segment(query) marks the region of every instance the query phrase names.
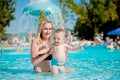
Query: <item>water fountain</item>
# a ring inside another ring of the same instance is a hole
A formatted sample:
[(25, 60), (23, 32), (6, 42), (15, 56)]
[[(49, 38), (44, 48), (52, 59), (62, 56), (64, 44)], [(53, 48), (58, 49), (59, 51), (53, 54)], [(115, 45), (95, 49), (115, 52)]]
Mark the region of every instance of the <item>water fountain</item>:
[(20, 45), (22, 44), (20, 43), (19, 46), (25, 46), (26, 46), (26, 45), (30, 47), (30, 45), (31, 41), (35, 35), (36, 31), (37, 33), (38, 26), (41, 21), (45, 19), (50, 20), (53, 24), (53, 28), (55, 29), (59, 28), (63, 28), (64, 30), (64, 25), (62, 17), (62, 13), (60, 8), (50, 1), (48, 0), (31, 0), (31, 1), (23, 10), (22, 15), (20, 19), (20, 23), (18, 31), (17, 30), (18, 34), (17, 32), (20, 42), (22, 42), (23, 44), (24, 45)]
[[(20, 24), (19, 31), (22, 32), (29, 32), (36, 33), (37, 29), (38, 26), (41, 20), (45, 18), (46, 19), (52, 21), (54, 29), (60, 28), (64, 28), (64, 22), (63, 24), (62, 14), (60, 8), (50, 1), (48, 0), (35, 0), (33, 3), (33, 0), (31, 0), (31, 3), (26, 6), (23, 10), (22, 15), (20, 20)], [(23, 28), (24, 26), (24, 30)]]

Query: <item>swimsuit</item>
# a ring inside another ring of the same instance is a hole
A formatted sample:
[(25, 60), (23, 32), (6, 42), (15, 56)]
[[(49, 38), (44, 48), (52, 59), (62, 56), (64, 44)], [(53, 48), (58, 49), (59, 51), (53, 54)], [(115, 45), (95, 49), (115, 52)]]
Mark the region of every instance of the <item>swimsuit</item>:
[[(44, 61), (47, 60), (51, 60), (52, 58), (52, 54), (51, 54), (46, 58), (45, 57)], [(39, 48), (39, 50), (43, 49), (44, 45), (43, 47)], [(37, 55), (40, 56), (45, 55), (43, 54), (39, 54), (41, 55)], [(34, 69), (35, 71), (35, 67), (34, 65)], [(49, 70), (48, 72), (50, 72)]]
[(61, 73), (62, 73), (65, 65), (65, 62), (59, 62), (58, 60), (54, 59), (52, 59), (51, 62), (51, 66), (56, 66), (58, 68), (58, 72)]
[(51, 60), (52, 58), (52, 54), (51, 54), (44, 60)]

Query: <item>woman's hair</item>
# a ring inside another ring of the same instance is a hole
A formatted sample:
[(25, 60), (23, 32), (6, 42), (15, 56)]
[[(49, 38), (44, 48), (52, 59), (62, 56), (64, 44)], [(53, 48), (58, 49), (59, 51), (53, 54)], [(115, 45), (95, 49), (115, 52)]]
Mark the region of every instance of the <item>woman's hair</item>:
[[(48, 20), (46, 20), (42, 21), (39, 25), (37, 35), (37, 43), (40, 44), (41, 44), (43, 40), (42, 34), (43, 28), (44, 30), (44, 25), (48, 23), (51, 23), (52, 25), (52, 22)], [(51, 35), (48, 41), (49, 44), (51, 41)]]

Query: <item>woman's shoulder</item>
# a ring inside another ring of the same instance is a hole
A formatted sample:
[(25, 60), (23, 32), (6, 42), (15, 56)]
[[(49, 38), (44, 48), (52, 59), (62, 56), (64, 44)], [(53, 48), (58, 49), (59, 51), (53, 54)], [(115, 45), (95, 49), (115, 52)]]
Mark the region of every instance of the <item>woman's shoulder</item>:
[(33, 39), (32, 42), (32, 43), (36, 43), (37, 45), (37, 39)]

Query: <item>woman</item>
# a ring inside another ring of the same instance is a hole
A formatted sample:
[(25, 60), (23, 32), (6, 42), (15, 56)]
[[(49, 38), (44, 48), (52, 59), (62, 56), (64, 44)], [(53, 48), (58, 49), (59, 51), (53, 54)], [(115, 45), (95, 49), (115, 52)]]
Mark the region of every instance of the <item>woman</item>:
[(50, 66), (49, 61), (51, 60), (52, 56), (47, 53), (46, 53), (42, 55), (38, 55), (37, 57), (37, 55), (41, 49), (45, 48), (49, 46), (51, 42), (52, 27), (52, 23), (50, 21), (46, 20), (44, 22), (43, 20), (39, 26), (36, 39), (35, 38), (32, 42), (31, 49), (31, 60), (34, 66), (36, 72), (50, 72)]
[[(36, 55), (39, 54), (39, 51), (45, 48), (49, 47), (49, 46), (51, 42), (52, 28), (52, 23), (50, 21), (46, 20), (44, 22), (43, 20), (39, 26), (37, 34), (37, 38), (32, 41), (31, 50), (31, 60), (34, 66), (36, 72), (50, 72), (50, 60), (52, 59), (52, 55), (48, 54), (50, 53), (45, 53), (41, 55)], [(66, 72), (70, 72), (75, 70), (71, 68), (67, 68), (66, 69), (65, 68)], [(54, 49), (54, 51), (57, 51), (57, 49)], [(67, 54), (67, 49), (66, 52)]]

